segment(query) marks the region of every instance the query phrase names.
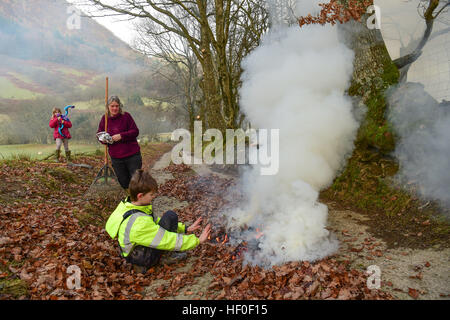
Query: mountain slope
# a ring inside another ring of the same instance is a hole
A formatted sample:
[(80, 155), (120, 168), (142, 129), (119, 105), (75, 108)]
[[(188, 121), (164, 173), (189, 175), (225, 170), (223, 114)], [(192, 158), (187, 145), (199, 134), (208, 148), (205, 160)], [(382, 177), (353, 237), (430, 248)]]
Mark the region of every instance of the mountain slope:
[(26, 99), (48, 94), (58, 94), (77, 87), (86, 87), (92, 84), (98, 75), (106, 73), (121, 74), (135, 72), (146, 63), (144, 58), (119, 39), (110, 31), (90, 18), (82, 17), (80, 29), (68, 29), (67, 22), (72, 13), (67, 10), (70, 4), (62, 0), (1, 0), (0, 5), (0, 90), (0, 98), (19, 99)]

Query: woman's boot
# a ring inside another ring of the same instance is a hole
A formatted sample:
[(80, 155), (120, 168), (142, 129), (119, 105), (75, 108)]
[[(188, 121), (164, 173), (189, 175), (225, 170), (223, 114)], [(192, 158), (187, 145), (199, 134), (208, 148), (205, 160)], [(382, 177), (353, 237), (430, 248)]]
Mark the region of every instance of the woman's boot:
[(72, 158), (71, 160), (71, 152), (72, 151), (68, 150), (64, 152), (66, 153), (65, 154), (67, 162), (71, 162)]

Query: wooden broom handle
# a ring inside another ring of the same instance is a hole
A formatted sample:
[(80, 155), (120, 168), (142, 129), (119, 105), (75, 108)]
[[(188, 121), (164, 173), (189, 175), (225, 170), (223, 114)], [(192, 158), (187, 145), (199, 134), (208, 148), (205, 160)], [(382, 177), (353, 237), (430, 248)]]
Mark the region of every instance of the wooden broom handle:
[[(105, 96), (105, 132), (107, 132), (108, 118), (108, 96), (109, 98), (108, 89), (108, 77), (106, 77), (106, 81)], [(105, 148), (105, 164), (108, 164), (108, 146), (106, 143)]]

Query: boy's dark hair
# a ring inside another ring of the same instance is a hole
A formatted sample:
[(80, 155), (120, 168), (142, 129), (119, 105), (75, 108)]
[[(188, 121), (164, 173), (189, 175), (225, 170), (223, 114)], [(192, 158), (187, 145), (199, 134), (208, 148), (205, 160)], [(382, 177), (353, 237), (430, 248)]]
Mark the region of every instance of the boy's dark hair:
[(130, 182), (129, 187), (130, 197), (132, 201), (136, 201), (138, 193), (147, 193), (151, 191), (156, 192), (158, 191), (158, 187), (157, 183), (153, 177), (151, 176), (149, 172), (142, 170), (144, 169), (138, 169), (133, 175)]

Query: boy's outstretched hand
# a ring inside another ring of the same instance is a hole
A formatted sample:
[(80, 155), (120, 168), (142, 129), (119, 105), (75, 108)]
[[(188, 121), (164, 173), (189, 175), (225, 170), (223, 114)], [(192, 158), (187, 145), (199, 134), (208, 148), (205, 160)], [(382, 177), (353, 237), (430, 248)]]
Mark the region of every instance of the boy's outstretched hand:
[(187, 228), (187, 232), (192, 232), (200, 228), (201, 227), (200, 225), (202, 221), (202, 217), (201, 217), (197, 219), (192, 225)]
[(203, 243), (207, 241), (211, 231), (211, 224), (208, 224), (202, 232), (199, 238), (201, 244), (202, 243)]

